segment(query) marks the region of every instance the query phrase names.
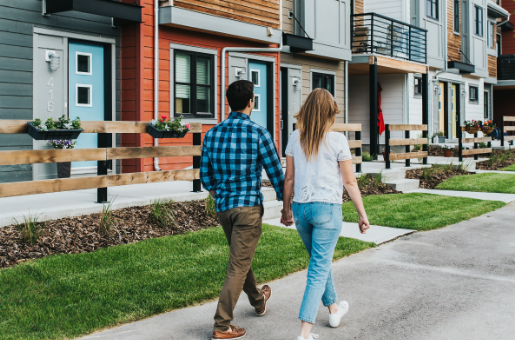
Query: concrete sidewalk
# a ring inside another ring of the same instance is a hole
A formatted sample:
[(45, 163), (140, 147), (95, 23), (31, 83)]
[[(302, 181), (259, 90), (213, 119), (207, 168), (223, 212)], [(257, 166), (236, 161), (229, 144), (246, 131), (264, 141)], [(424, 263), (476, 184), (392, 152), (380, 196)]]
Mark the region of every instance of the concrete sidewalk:
[(457, 191), (451, 190), (426, 189), (418, 189), (405, 193), (421, 193), (443, 195), (448, 196), (472, 198), (476, 199), (494, 201), (501, 201), (506, 203), (510, 203), (515, 201), (515, 194), (490, 193), (484, 192)]
[[(338, 261), (332, 266), (339, 298), (349, 300), (350, 309), (338, 329), (328, 328), (328, 313), (326, 309), (320, 308), (313, 332), (319, 334), (321, 340), (398, 340), (425, 340), (448, 339), (459, 340), (482, 339), (511, 340), (515, 331), (514, 315), (515, 305), (515, 231), (513, 223), (515, 203), (494, 212), (438, 230), (413, 234)], [(306, 272), (303, 271), (272, 283), (273, 295), (265, 317), (256, 317), (245, 296), (241, 296), (236, 308), (234, 324), (244, 327), (248, 330), (247, 340), (294, 340), (298, 337), (300, 323), (297, 318), (306, 280)], [(98, 340), (206, 340), (211, 338), (216, 301), (198, 306), (175, 311), (87, 336), (81, 339)]]

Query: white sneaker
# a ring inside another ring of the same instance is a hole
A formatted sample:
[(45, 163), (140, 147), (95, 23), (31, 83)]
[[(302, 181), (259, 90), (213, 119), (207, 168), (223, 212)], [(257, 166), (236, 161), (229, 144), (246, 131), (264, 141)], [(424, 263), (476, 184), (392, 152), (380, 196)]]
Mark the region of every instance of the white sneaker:
[(341, 322), (342, 317), (347, 313), (349, 309), (349, 305), (347, 301), (341, 301), (338, 305), (338, 310), (337, 312), (333, 314), (329, 314), (329, 323), (331, 327), (335, 328), (339, 326)]
[(318, 339), (319, 337), (319, 335), (312, 333), (311, 332), (308, 338), (309, 339), (305, 339), (301, 336), (298, 337), (297, 340), (311, 340)]

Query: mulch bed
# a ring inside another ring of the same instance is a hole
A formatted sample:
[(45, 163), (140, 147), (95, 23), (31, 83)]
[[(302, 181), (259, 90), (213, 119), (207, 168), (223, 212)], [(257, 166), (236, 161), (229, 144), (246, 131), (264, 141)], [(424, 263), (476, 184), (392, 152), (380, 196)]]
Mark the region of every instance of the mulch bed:
[(35, 244), (31, 245), (22, 241), (19, 233), (15, 226), (0, 227), (0, 268), (7, 267), (32, 259), (41, 258), (55, 253), (66, 254), (74, 254), (94, 251), (100, 248), (115, 246), (121, 244), (127, 244), (145, 240), (218, 226), (219, 222), (217, 218), (211, 218), (205, 214), (205, 201), (193, 201), (181, 203), (171, 203), (171, 208), (175, 217), (176, 225), (162, 228), (148, 221), (151, 206), (134, 207), (117, 210), (113, 210), (113, 215), (116, 220), (115, 228), (108, 234), (104, 236), (98, 231), (101, 214), (94, 214), (56, 220), (47, 222), (43, 234)]
[[(398, 194), (403, 193), (390, 187), (383, 183), (382, 183), (377, 186), (375, 185), (373, 180), (370, 175), (362, 175), (368, 177), (368, 182), (364, 186), (363, 183), (360, 187), (361, 196), (363, 197), (368, 196), (375, 195), (394, 194)], [(344, 187), (343, 196), (343, 203), (350, 201), (352, 200)]]
[(437, 185), (452, 177), (463, 175), (469, 175), (474, 173), (468, 172), (463, 172), (457, 169), (450, 172), (444, 171), (440, 171), (436, 170), (431, 173), (430, 179), (425, 179), (423, 175), (425, 169), (414, 169), (406, 171), (406, 179), (416, 179), (420, 180), (420, 188), (427, 189), (435, 189)]
[[(444, 157), (444, 153), (442, 148), (440, 147), (430, 146), (429, 149), (429, 156), (437, 156)], [(452, 157), (459, 157), (458, 150), (457, 146), (456, 148), (452, 149)]]
[(499, 150), (494, 150), (492, 160), (493, 158), (493, 162), (489, 165), (489, 161), (485, 161), (477, 163), (476, 164), (476, 169), (481, 170), (497, 170), (510, 166), (515, 163), (515, 154), (514, 152), (510, 152), (511, 156), (507, 159), (506, 160), (501, 162), (499, 159), (503, 154), (503, 153), (507, 151)]

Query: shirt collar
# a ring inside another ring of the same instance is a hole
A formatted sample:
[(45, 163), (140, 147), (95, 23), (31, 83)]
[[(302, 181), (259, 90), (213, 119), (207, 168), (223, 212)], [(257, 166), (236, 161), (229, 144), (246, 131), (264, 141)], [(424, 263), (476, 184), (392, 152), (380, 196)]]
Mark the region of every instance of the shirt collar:
[(237, 119), (250, 120), (250, 117), (246, 114), (240, 112), (236, 112), (234, 111), (230, 113), (229, 118), (230, 119)]

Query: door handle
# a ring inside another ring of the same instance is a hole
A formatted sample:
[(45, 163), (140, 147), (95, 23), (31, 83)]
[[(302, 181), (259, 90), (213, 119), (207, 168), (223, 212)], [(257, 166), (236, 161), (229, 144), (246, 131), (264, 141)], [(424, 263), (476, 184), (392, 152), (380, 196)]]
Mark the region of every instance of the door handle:
[(280, 129), (283, 130), (283, 120), (280, 120)]

